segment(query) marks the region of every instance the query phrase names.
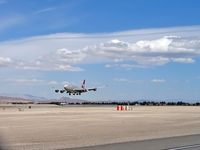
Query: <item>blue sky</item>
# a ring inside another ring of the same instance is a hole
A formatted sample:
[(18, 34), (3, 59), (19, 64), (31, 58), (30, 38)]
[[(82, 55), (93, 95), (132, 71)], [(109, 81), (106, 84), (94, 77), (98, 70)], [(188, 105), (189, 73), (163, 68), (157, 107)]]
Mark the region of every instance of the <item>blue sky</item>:
[(65, 83), (75, 84), (79, 85), (83, 79), (87, 79), (87, 87), (99, 87), (98, 92), (84, 94), (75, 98), (95, 100), (125, 100), (148, 99), (181, 99), (191, 101), (200, 100), (200, 25), (200, 2), (197, 0), (150, 0), (130, 0), (122, 1), (108, 0), (45, 0), (41, 1), (27, 0), (0, 0), (0, 71), (1, 75), (0, 80), (1, 85), (0, 89), (0, 93), (10, 93), (29, 94), (51, 98), (58, 98), (64, 96), (59, 94), (54, 93), (52, 87), (58, 88), (62, 88)]

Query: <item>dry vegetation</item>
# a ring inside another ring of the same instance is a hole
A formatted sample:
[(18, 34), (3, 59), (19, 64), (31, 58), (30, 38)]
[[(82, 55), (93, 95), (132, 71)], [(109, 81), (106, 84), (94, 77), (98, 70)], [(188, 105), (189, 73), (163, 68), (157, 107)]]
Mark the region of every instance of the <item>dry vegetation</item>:
[(134, 106), (132, 111), (116, 111), (114, 106), (97, 107), (79, 106), (69, 106), (65, 107), (50, 105), (32, 105), (31, 109), (26, 105), (0, 105), (0, 135), (4, 142), (4, 145), (9, 145), (9, 149), (52, 149), (84, 146), (100, 144), (120, 142), (138, 140), (165, 137), (169, 137), (177, 135), (197, 134), (200, 133), (200, 107), (194, 106)]

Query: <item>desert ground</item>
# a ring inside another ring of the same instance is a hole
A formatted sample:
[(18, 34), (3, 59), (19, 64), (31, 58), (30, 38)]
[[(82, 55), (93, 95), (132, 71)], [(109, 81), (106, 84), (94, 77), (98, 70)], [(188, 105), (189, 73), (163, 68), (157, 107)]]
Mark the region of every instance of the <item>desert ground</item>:
[(57, 149), (105, 144), (148, 139), (177, 136), (183, 135), (198, 134), (200, 133), (200, 107), (196, 106), (133, 106), (133, 110), (129, 111), (116, 111), (116, 106), (70, 106), (40, 105), (32, 105), (31, 109), (28, 108), (29, 105), (2, 105), (0, 107), (0, 133), (1, 145), (8, 149), (17, 150), (29, 149), (31, 150), (40, 149), (44, 150), (49, 149)]

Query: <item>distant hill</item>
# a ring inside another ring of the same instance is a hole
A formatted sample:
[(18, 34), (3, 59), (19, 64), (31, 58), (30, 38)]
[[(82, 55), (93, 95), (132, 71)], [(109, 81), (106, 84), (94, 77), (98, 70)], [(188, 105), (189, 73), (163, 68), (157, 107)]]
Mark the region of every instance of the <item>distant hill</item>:
[(87, 100), (75, 99), (67, 97), (62, 97), (59, 99), (51, 99), (43, 101), (37, 101), (40, 103), (64, 103), (68, 104), (75, 103), (73, 104), (80, 103), (89, 102)]
[(70, 104), (68, 103), (79, 103), (88, 102), (87, 100), (75, 99), (67, 97), (62, 97), (59, 99), (48, 99), (44, 97), (40, 97), (27, 94), (0, 94), (0, 103), (36, 103), (34, 102), (43, 103), (49, 103), (54, 102), (58, 103), (58, 102)]
[(0, 97), (0, 103), (33, 103), (33, 101), (28, 99), (21, 98), (15, 97), (1, 96)]
[(43, 97), (35, 96), (28, 94), (12, 94), (8, 93), (10, 94), (5, 93), (7, 94), (4, 93), (2, 94), (0, 94), (0, 96), (8, 97), (12, 98), (23, 99), (34, 101), (42, 101), (49, 100), (47, 98)]

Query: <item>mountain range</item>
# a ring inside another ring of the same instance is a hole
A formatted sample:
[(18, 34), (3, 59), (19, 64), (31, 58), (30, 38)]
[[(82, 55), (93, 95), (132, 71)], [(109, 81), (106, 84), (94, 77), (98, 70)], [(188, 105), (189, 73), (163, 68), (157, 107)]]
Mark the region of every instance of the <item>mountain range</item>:
[(73, 103), (80, 103), (87, 102), (87, 100), (75, 99), (68, 97), (62, 97), (59, 99), (48, 99), (44, 97), (32, 96), (34, 95), (26, 94), (0, 94), (0, 103), (41, 103), (56, 102)]

